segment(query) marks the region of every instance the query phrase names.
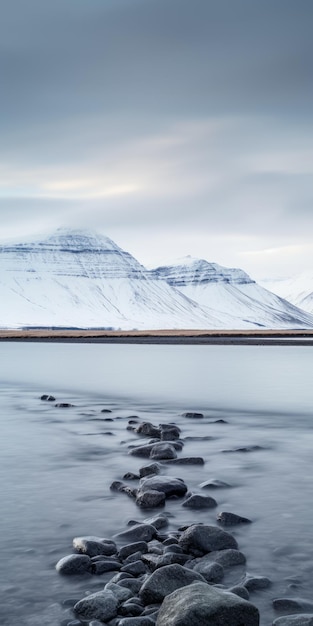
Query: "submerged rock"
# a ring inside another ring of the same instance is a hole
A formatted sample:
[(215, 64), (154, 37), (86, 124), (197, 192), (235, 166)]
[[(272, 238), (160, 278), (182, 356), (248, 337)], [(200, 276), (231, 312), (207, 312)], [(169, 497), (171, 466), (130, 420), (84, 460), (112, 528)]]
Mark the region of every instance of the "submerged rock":
[(278, 618), (273, 621), (273, 626), (313, 626), (313, 613), (308, 614), (298, 614), (283, 616)]
[(236, 626), (259, 626), (259, 613), (257, 608), (249, 602), (231, 593), (223, 591), (205, 583), (199, 582), (177, 590), (172, 593), (165, 598), (161, 606), (156, 623), (157, 626), (190, 626), (194, 625), (201, 626), (223, 626), (227, 625)]
[(45, 401), (54, 401), (57, 399), (53, 396), (48, 394), (43, 394), (40, 398), (40, 400)]
[(128, 529), (115, 535), (116, 539), (121, 541), (136, 542), (143, 541), (148, 542), (152, 540), (156, 536), (157, 532), (156, 528), (152, 525), (148, 524), (135, 524)]
[(201, 419), (205, 416), (201, 413), (195, 412), (186, 412), (181, 415), (184, 417), (194, 419)]
[(200, 488), (205, 489), (218, 489), (229, 488), (232, 486), (231, 485), (223, 481), (215, 479), (213, 479), (204, 482), (200, 484)]
[(161, 506), (164, 506), (166, 497), (164, 492), (158, 491), (154, 489), (152, 489), (142, 492), (138, 492), (136, 500), (136, 504), (142, 508), (153, 508)]

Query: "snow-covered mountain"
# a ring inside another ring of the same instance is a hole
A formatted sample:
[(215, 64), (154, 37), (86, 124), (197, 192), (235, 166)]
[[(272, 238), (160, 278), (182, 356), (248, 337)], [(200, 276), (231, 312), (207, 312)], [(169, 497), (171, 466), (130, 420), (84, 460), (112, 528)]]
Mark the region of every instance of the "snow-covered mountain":
[(271, 279), (260, 281), (261, 285), (306, 311), (313, 314), (313, 272), (305, 272), (293, 277), (281, 279)]
[(280, 328), (303, 326), (311, 327), (312, 318), (303, 311), (259, 285), (248, 276), (243, 270), (235, 268), (226, 268), (214, 263), (188, 256), (168, 266), (161, 266), (151, 271), (152, 275), (166, 280), (171, 286), (180, 290), (184, 295), (200, 304), (202, 308), (211, 307), (220, 318), (225, 314), (231, 315), (237, 322), (236, 328), (241, 328), (243, 323), (247, 329), (252, 324), (269, 328)]
[(84, 231), (59, 229), (54, 235), (29, 243), (12, 244), (0, 247), (0, 328), (29, 327), (59, 327), (136, 329), (223, 328), (237, 329), (265, 327), (270, 328), (294, 328), (313, 327), (313, 316), (308, 315), (255, 284), (242, 270), (234, 270), (197, 260), (189, 260), (185, 263), (149, 271), (107, 237)]

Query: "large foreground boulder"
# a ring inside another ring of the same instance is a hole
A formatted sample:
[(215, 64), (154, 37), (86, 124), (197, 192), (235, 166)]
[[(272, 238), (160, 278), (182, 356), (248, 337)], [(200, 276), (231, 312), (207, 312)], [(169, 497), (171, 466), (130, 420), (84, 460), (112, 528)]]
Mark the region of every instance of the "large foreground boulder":
[(157, 619), (156, 626), (190, 626), (194, 624), (198, 626), (223, 626), (227, 625), (236, 626), (259, 626), (259, 612), (257, 608), (249, 602), (231, 593), (220, 590), (205, 583), (199, 582), (177, 590), (166, 596), (161, 606)]
[(90, 595), (76, 603), (74, 607), (74, 612), (77, 617), (84, 620), (97, 619), (105, 622), (113, 618), (117, 615), (118, 601), (111, 591), (104, 590)]

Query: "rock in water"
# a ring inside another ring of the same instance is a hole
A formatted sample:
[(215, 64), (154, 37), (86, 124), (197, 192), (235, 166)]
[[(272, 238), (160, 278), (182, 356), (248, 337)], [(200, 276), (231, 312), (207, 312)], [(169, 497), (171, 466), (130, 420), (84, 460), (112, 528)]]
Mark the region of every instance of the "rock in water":
[(259, 611), (255, 606), (234, 594), (222, 591), (207, 584), (199, 582), (177, 590), (172, 593), (165, 598), (161, 606), (157, 619), (156, 626), (190, 626), (194, 625), (201, 626), (259, 626)]
[(197, 525), (191, 525), (182, 534), (179, 540), (179, 544), (185, 552), (189, 553), (195, 556), (201, 556), (209, 552), (217, 550), (223, 550), (228, 548), (237, 549), (238, 545), (234, 537), (230, 534), (215, 526)]
[(92, 571), (92, 562), (89, 556), (85, 555), (76, 554), (72, 554), (62, 558), (56, 565), (56, 570), (60, 573), (66, 575), (73, 575), (84, 574)]
[(194, 419), (201, 419), (205, 416), (201, 413), (195, 412), (186, 412), (182, 414), (182, 416), (187, 418)]
[(99, 555), (111, 556), (117, 552), (116, 544), (112, 541), (93, 536), (87, 536), (85, 537), (77, 537), (73, 539), (73, 546), (76, 551), (83, 554), (87, 554), (89, 557), (93, 557)]
[(278, 618), (273, 621), (273, 626), (313, 626), (313, 613), (309, 614), (298, 614), (283, 616)]
[(111, 591), (102, 591), (90, 595), (78, 602), (74, 607), (74, 613), (81, 619), (98, 619), (105, 622), (115, 617), (117, 614), (118, 601)]
[(238, 524), (247, 524), (251, 523), (251, 520), (247, 518), (238, 515), (230, 512), (220, 512), (217, 516), (217, 520), (221, 525), (226, 526), (230, 526)]
[(139, 487), (138, 495), (145, 492), (145, 491), (154, 490), (162, 492), (165, 494), (166, 498), (174, 496), (181, 497), (185, 495), (187, 491), (187, 487), (183, 480), (181, 479), (168, 476), (159, 475), (146, 478), (140, 480)]
[[(154, 571), (143, 584), (139, 592), (140, 597), (145, 604), (161, 603), (166, 596), (176, 590), (196, 582), (200, 581), (206, 584), (205, 579), (200, 574), (178, 564), (171, 565), (168, 565)], [(169, 621), (166, 626), (169, 626)]]

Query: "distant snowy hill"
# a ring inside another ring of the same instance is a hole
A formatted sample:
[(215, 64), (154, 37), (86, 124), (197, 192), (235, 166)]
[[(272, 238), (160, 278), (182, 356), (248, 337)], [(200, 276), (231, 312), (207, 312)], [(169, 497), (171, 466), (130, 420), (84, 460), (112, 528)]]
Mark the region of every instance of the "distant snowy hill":
[[(178, 289), (186, 296), (200, 304), (202, 308), (211, 307), (220, 318), (226, 313), (234, 317), (248, 328), (250, 324), (267, 328), (279, 328), (294, 327), (303, 325), (310, 327), (312, 323), (312, 318), (285, 300), (272, 293), (256, 283), (241, 269), (223, 267), (217, 264), (188, 256), (168, 266), (161, 266), (151, 271), (152, 275), (166, 280), (172, 286)], [(233, 327), (242, 328), (238, 325)]]
[(77, 230), (61, 229), (51, 236), (29, 243), (12, 244), (0, 247), (0, 328), (30, 327), (59, 327), (136, 329), (223, 328), (237, 329), (270, 328), (294, 328), (313, 327), (313, 318), (257, 285), (241, 270), (228, 269), (202, 261), (189, 259), (185, 263), (149, 271), (107, 237), (89, 232)]
[(290, 278), (271, 280), (266, 280), (260, 281), (263, 286), (291, 302), (295, 305), (312, 314), (313, 314), (313, 272), (306, 272)]

